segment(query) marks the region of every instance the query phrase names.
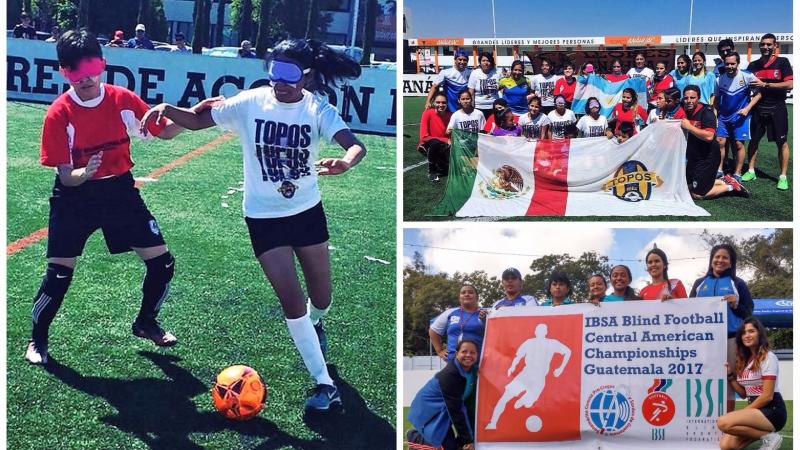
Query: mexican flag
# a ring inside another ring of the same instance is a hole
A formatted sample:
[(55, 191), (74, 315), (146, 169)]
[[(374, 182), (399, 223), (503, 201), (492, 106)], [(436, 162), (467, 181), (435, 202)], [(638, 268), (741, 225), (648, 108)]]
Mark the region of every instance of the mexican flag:
[(708, 212), (695, 205), (688, 190), (685, 173), (686, 139), (678, 121), (669, 120), (656, 122), (622, 144), (604, 137), (563, 140), (528, 140), (522, 137), (501, 137), (463, 133), (458, 130), (453, 131), (449, 173), (444, 197), (434, 208), (430, 215), (468, 217), (505, 217), (530, 215), (579, 216), (648, 216), (652, 215), (709, 216)]

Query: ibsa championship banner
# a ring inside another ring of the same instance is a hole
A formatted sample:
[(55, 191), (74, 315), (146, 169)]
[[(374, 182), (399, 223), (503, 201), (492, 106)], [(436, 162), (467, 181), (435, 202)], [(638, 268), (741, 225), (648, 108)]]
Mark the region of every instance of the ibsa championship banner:
[[(166, 102), (183, 107), (191, 106), (206, 98), (221, 95), (231, 97), (240, 91), (268, 84), (264, 62), (257, 59), (224, 58), (199, 55), (104, 47), (103, 52), (108, 64), (102, 81), (128, 88), (149, 104)], [(396, 120), (396, 72), (364, 67), (360, 78), (342, 87), (329, 90), (329, 101), (336, 106), (345, 122), (355, 131), (395, 136)], [(12, 100), (50, 103), (59, 95), (69, 89), (66, 79), (59, 73), (55, 43), (22, 39), (8, 39), (7, 72), (7, 99)]]
[(500, 137), (482, 134), (472, 134), (455, 130), (452, 135), (449, 174), (444, 196), (430, 214), (436, 216), (455, 215), (459, 217), (504, 217), (534, 215), (577, 216), (647, 216), (651, 215), (708, 216), (708, 212), (693, 203), (686, 181), (685, 170), (686, 139), (677, 120), (657, 121), (621, 145), (605, 137), (559, 140), (528, 140), (523, 137)]
[(599, 307), (589, 304), (564, 305), (557, 307), (524, 307), (504, 308), (492, 313), (487, 320), (477, 391), (476, 449), (497, 450), (531, 448), (612, 450), (633, 449), (718, 449), (721, 434), (716, 427), (716, 418), (725, 413), (726, 383), (725, 363), (727, 343), (725, 302), (717, 298), (602, 303)]

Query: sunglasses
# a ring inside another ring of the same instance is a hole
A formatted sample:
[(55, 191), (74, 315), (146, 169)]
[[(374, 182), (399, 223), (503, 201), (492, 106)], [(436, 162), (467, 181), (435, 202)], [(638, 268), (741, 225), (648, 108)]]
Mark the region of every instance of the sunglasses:
[(302, 79), (304, 75), (310, 73), (311, 68), (302, 69), (297, 65), (293, 63), (279, 60), (272, 60), (269, 65), (268, 72), (269, 79), (274, 82), (281, 82), (295, 86)]

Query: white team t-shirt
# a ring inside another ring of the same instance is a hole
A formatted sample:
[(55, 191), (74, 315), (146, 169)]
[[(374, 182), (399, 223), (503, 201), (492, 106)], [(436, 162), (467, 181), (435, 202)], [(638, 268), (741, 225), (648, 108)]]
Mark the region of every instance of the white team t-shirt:
[(453, 113), (448, 124), (447, 129), (452, 130), (454, 129), (465, 130), (472, 133), (477, 133), (482, 130), (486, 122), (484, 114), (475, 108), (470, 114), (466, 114), (462, 109), (460, 109), (454, 113)]
[(481, 109), (492, 109), (494, 101), (498, 98), (498, 91), (500, 75), (497, 73), (496, 69), (492, 69), (488, 74), (483, 72), (480, 68), (471, 72), (468, 82), (468, 88), (475, 90), (475, 107)]
[(639, 69), (633, 67), (627, 72), (628, 78), (635, 78), (640, 77), (646, 79), (646, 84), (648, 87), (652, 85), (654, 76), (654, 71), (648, 67), (643, 67), (645, 68)]
[(740, 376), (737, 376), (737, 382), (745, 388), (747, 397), (762, 395), (763, 391), (763, 380), (775, 380), (774, 392), (779, 392), (778, 374), (779, 366), (779, 362), (777, 357), (774, 353), (770, 351), (762, 362), (758, 371), (752, 371), (752, 361), (747, 365)]
[(554, 106), (554, 90), (557, 80), (564, 77), (551, 74), (546, 77), (542, 74), (536, 74), (531, 79), (532, 87), (537, 96), (541, 98), (541, 106)]
[(540, 112), (533, 120), (528, 113), (520, 117), (518, 124), (522, 129), (522, 135), (531, 139), (542, 139), (541, 133), (542, 127), (551, 123), (547, 115)]
[(600, 115), (596, 120), (589, 115), (585, 115), (578, 120), (576, 127), (580, 132), (582, 137), (592, 137), (605, 136), (605, 131), (608, 127), (608, 122), (606, 116)]
[(302, 100), (295, 103), (283, 103), (276, 100), (272, 87), (262, 87), (243, 91), (211, 109), (213, 121), (222, 128), (236, 133), (241, 137), (244, 166), (244, 188), (243, 209), (245, 216), (253, 218), (271, 218), (291, 216), (307, 210), (316, 205), (321, 199), (314, 164), (318, 157), (320, 137), (331, 141), (337, 132), (348, 128), (334, 107), (323, 98), (304, 90)]
[(559, 115), (555, 109), (548, 114), (548, 117), (551, 123), (551, 127), (550, 127), (553, 139), (565, 139), (566, 137), (565, 133), (568, 126), (576, 123), (576, 116), (572, 110), (566, 109), (564, 115)]

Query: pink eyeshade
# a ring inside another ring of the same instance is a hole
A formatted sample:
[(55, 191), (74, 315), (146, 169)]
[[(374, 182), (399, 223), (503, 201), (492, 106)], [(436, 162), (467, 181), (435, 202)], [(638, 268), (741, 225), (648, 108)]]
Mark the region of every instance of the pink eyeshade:
[(100, 75), (105, 69), (106, 64), (104, 58), (94, 57), (86, 58), (80, 61), (76, 68), (71, 70), (66, 68), (61, 68), (61, 72), (70, 82), (77, 82), (87, 77), (92, 77)]

